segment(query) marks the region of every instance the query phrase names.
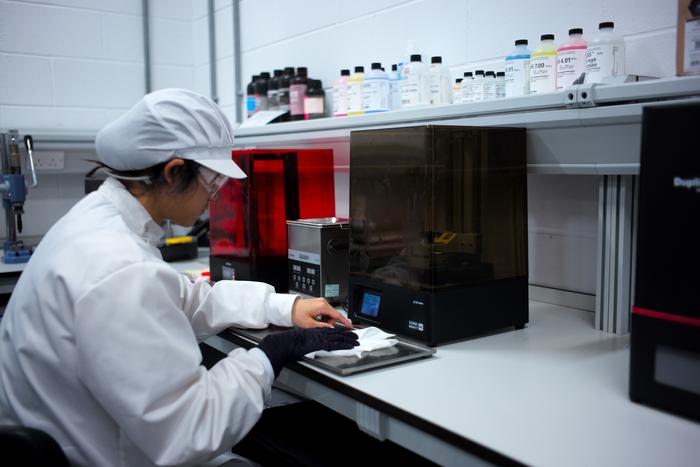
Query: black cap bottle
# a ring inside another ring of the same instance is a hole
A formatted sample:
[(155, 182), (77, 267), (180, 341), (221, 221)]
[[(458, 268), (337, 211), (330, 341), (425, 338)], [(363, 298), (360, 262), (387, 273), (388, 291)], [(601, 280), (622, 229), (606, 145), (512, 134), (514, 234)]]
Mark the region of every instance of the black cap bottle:
[(290, 120), (304, 120), (304, 99), (308, 85), (307, 68), (305, 67), (298, 67), (295, 75), (290, 81)]
[(308, 84), (304, 100), (304, 119), (310, 119), (321, 118), (325, 116), (325, 92), (323, 88), (321, 80), (308, 79)]
[(268, 110), (268, 101), (267, 97), (268, 85), (268, 81), (270, 77), (270, 72), (261, 72), (260, 77), (255, 82), (255, 89), (256, 111)]

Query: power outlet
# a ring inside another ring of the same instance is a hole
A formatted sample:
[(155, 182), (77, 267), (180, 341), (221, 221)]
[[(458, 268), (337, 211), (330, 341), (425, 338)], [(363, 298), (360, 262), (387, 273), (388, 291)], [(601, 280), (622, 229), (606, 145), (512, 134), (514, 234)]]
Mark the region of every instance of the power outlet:
[(62, 170), (64, 167), (64, 152), (60, 151), (44, 151), (42, 152), (35, 152), (33, 153), (35, 168), (37, 170)]

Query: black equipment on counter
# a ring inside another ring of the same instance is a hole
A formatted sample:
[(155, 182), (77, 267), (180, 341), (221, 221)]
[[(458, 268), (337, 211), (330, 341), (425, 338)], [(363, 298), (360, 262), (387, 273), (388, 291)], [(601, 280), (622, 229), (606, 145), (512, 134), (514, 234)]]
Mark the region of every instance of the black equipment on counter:
[(639, 208), (636, 261), (635, 296), (631, 319), (630, 397), (634, 401), (650, 405), (700, 421), (700, 297), (698, 289), (700, 282), (700, 158), (697, 132), (700, 119), (700, 104), (647, 107), (643, 110), (640, 171)]
[(441, 126), (409, 127), (351, 132), (350, 187), (349, 311), (353, 319), (427, 343), (431, 346), (512, 326), (522, 328), (528, 321), (528, 290), (526, 134), (524, 129)]
[(331, 303), (341, 303), (347, 298), (348, 271), (349, 219), (333, 218), (323, 218), (291, 220), (287, 220), (288, 238), (289, 287), (290, 293), (299, 293), (303, 296), (324, 297)]

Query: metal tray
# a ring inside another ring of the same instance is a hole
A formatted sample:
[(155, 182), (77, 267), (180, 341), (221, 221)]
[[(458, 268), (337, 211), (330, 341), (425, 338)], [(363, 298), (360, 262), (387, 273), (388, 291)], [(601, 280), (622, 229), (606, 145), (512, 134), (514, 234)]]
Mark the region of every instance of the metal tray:
[[(436, 353), (436, 349), (412, 342), (399, 336), (395, 336), (400, 341), (393, 347), (363, 353), (361, 357), (351, 356), (334, 356), (314, 358), (303, 357), (303, 361), (340, 375), (345, 376), (401, 363), (429, 357)], [(287, 330), (286, 328), (272, 326), (263, 330), (240, 329), (230, 329), (230, 331), (256, 343), (260, 342), (265, 336)], [(358, 330), (363, 326), (357, 326)]]

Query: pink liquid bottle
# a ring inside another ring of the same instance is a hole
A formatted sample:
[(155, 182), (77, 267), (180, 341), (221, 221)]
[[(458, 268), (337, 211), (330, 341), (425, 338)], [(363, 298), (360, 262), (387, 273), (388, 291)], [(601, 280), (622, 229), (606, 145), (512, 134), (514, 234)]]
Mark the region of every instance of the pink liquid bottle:
[[(569, 30), (569, 40), (561, 45), (558, 49), (557, 54), (557, 90), (562, 90), (567, 87), (572, 85), (585, 73), (586, 63), (587, 42), (582, 38), (583, 28), (574, 28)], [(584, 83), (582, 79), (575, 84)]]

